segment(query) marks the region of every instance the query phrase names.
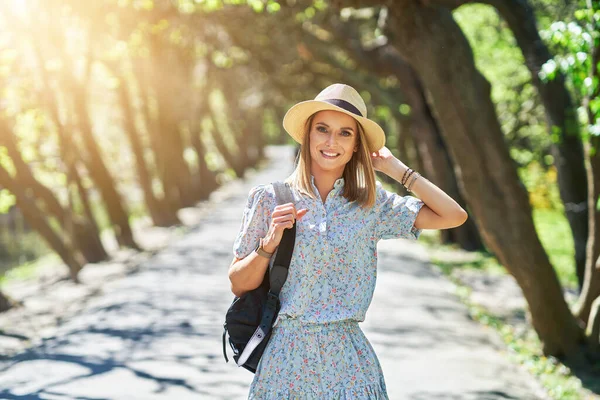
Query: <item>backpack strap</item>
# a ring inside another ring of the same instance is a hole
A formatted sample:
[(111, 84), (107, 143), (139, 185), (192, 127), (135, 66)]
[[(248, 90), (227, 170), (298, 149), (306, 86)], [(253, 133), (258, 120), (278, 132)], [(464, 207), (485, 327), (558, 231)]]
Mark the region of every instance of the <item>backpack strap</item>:
[[(279, 306), (279, 294), (287, 278), (290, 264), (295, 243), (296, 229), (295, 221), (293, 227), (289, 229), (284, 229), (283, 237), (278, 247), (274, 262), (269, 271), (270, 289), (267, 295), (267, 300), (264, 306), (260, 324), (257, 328), (245, 347), (237, 361), (237, 365), (241, 366), (246, 362), (253, 352), (268, 335), (271, 331), (274, 320), (278, 312)], [(288, 184), (280, 181), (272, 182), (275, 192), (276, 199), (278, 205), (293, 202), (293, 196), (290, 188)]]
[[(296, 220), (291, 229), (284, 229), (283, 236), (278, 247), (273, 264), (269, 271), (270, 285), (270, 293), (278, 296), (287, 278), (289, 268), (295, 244), (296, 230)], [(292, 192), (288, 184), (277, 180), (273, 185), (278, 205), (289, 203), (294, 203)]]

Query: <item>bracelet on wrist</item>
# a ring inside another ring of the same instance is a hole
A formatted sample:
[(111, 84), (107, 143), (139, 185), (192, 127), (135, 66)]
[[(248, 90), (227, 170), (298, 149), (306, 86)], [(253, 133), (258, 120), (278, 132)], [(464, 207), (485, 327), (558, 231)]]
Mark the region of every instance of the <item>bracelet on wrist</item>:
[(410, 169), (410, 171), (403, 183), (404, 186), (406, 187), (407, 182), (409, 181), (411, 177), (415, 172), (415, 170)]
[(407, 168), (404, 173), (401, 179), (401, 183), (403, 186), (405, 182), (406, 180), (405, 181), (406, 174), (412, 169), (408, 168)]
[(412, 187), (416, 181), (421, 175), (417, 172), (414, 176), (414, 178), (408, 186), (407, 189), (410, 192), (412, 192)]
[(259, 243), (255, 251), (260, 255), (267, 258), (270, 258), (274, 253), (267, 252), (264, 248), (263, 245), (263, 238), (259, 238)]
[(410, 176), (410, 175), (415, 171), (408, 167), (405, 173), (405, 177), (404, 175), (403, 178), (401, 182), (404, 186), (405, 185)]

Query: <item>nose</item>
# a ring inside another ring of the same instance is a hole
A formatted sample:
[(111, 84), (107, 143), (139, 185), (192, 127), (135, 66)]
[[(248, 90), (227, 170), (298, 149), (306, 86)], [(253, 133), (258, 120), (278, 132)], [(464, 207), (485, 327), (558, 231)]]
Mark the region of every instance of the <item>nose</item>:
[(330, 148), (334, 148), (335, 146), (336, 141), (336, 137), (335, 133), (331, 132), (328, 136), (327, 140), (327, 144), (328, 144)]

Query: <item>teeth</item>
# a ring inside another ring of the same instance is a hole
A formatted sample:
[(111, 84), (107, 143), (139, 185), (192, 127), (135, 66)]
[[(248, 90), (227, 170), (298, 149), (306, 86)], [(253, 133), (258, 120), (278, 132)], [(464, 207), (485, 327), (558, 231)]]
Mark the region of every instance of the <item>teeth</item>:
[(322, 153), (328, 156), (329, 156), (333, 157), (339, 155), (336, 153), (329, 153), (322, 151)]

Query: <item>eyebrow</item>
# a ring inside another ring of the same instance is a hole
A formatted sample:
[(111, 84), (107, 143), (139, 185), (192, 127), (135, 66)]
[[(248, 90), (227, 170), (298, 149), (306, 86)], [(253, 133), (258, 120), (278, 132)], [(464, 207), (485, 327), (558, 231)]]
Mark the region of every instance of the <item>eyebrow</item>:
[[(354, 131), (354, 129), (350, 127), (343, 127), (339, 129), (345, 129), (349, 130)], [(321, 122), (320, 121), (315, 124), (320, 124), (324, 125), (329, 128), (329, 125), (325, 124), (327, 123)]]

